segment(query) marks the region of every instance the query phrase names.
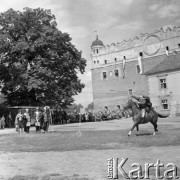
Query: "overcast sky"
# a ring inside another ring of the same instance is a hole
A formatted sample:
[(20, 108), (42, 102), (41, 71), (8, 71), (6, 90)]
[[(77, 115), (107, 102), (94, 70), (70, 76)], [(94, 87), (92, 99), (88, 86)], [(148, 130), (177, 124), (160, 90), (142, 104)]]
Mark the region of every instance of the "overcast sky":
[(180, 25), (180, 0), (0, 0), (0, 11), (3, 12), (11, 8), (17, 10), (21, 10), (25, 7), (51, 9), (52, 14), (56, 16), (58, 27), (62, 32), (68, 32), (72, 38), (72, 42), (78, 50), (82, 50), (83, 56), (87, 61), (87, 66), (86, 71), (84, 75), (80, 77), (86, 86), (81, 94), (76, 97), (76, 103), (80, 103), (85, 106), (92, 102), (92, 89), (90, 67), (91, 69), (90, 56), (90, 47), (93, 40), (95, 40), (96, 33), (93, 31), (97, 31), (100, 39), (102, 40), (105, 45), (113, 43), (120, 42), (125, 39), (126, 40), (135, 36), (139, 35), (140, 33), (151, 32), (156, 29), (158, 29), (162, 26), (167, 25)]

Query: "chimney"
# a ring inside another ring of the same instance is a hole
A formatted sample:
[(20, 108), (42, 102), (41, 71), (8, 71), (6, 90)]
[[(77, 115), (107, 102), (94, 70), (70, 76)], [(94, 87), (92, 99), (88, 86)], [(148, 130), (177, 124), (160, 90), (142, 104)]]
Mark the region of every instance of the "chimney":
[(169, 53), (169, 48), (170, 47), (166, 46), (166, 54), (168, 57)]
[(138, 59), (138, 63), (140, 68), (140, 73), (141, 75), (144, 71), (143, 62), (142, 64), (143, 57), (143, 53), (141, 52), (140, 51)]

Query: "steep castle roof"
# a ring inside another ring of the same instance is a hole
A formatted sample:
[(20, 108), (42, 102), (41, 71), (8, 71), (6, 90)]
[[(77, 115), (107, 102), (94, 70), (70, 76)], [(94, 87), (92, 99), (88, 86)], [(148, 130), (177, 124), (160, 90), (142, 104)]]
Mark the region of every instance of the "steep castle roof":
[(178, 54), (170, 54), (164, 58), (164, 60), (156, 66), (144, 73), (146, 75), (158, 74), (159, 73), (170, 71), (180, 70), (180, 53), (176, 53)]

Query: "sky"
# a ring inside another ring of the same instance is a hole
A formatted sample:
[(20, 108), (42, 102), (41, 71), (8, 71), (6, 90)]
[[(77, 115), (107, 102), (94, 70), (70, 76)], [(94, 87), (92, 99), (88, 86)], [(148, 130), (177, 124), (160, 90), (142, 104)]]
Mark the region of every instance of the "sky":
[(180, 25), (180, 0), (0, 0), (0, 12), (6, 11), (10, 8), (22, 11), (24, 7), (37, 8), (50, 9), (51, 13), (55, 15), (58, 27), (61, 31), (69, 33), (72, 39), (72, 44), (74, 44), (78, 50), (82, 50), (82, 57), (87, 60), (87, 64), (85, 73), (78, 76), (85, 85), (85, 87), (82, 92), (77, 96), (75, 98), (77, 104), (81, 103), (85, 107), (93, 101), (92, 93), (91, 68), (91, 61), (90, 56), (91, 50), (90, 48), (92, 43), (95, 39), (97, 34), (104, 44), (104, 45), (124, 41), (137, 36), (141, 33), (151, 32), (163, 26), (170, 25)]

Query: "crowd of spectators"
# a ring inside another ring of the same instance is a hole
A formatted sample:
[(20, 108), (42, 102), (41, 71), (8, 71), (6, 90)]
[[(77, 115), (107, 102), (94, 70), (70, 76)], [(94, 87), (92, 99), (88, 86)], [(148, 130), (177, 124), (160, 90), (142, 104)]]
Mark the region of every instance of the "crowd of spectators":
[(86, 122), (103, 121), (117, 119), (119, 119), (123, 117), (127, 118), (132, 116), (132, 112), (130, 110), (124, 111), (121, 109), (119, 105), (118, 105), (116, 109), (117, 110), (109, 110), (107, 106), (105, 106), (103, 110), (90, 110), (83, 113), (82, 113), (75, 111), (71, 111), (67, 112), (66, 119), (66, 123), (82, 122)]
[[(108, 120), (119, 119), (123, 117), (126, 118), (131, 117), (132, 112), (129, 110), (125, 111), (124, 112), (118, 104), (116, 108), (117, 109), (111, 110), (106, 106), (101, 110), (87, 110), (84, 112), (83, 113), (79, 111), (76, 109), (72, 110), (66, 109), (67, 110), (60, 109), (52, 110), (51, 108), (52, 121), (51, 123), (55, 125), (60, 124), (70, 123), (87, 122), (105, 121)], [(0, 129), (4, 129), (6, 127), (14, 127), (14, 125), (15, 119), (11, 116), (11, 112), (8, 113), (10, 114), (2, 115), (1, 114), (0, 121)], [(36, 122), (32, 123), (31, 121), (31, 126), (36, 124), (34, 123)]]

